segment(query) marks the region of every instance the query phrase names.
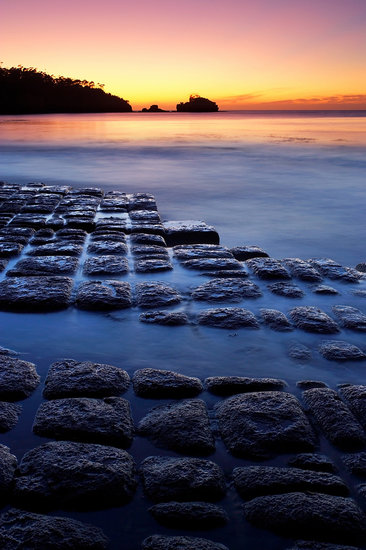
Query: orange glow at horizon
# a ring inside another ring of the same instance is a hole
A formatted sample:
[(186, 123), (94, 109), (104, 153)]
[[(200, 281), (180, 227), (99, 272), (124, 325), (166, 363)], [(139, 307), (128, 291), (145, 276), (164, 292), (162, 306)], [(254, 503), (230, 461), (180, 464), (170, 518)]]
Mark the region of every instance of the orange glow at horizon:
[(366, 109), (366, 4), (365, 0), (307, 0), (228, 0), (224, 3), (217, 0), (186, 0), (184, 4), (161, 0), (152, 3), (145, 0), (137, 0), (132, 4), (117, 0), (106, 0), (102, 3), (92, 0), (32, 0), (5, 0), (0, 7), (1, 60), (6, 67), (20, 65), (36, 68), (52, 74), (104, 83), (106, 91), (128, 99), (135, 110), (154, 104), (166, 109), (175, 109), (176, 102), (187, 101), (190, 94), (197, 93), (217, 102), (221, 109), (296, 109), (305, 108)]

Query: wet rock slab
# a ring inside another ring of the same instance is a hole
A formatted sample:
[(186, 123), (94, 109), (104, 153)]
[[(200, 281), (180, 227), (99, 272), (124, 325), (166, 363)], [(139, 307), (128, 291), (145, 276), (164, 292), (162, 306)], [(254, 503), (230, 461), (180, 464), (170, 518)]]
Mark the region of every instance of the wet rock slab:
[(109, 310), (122, 309), (131, 307), (132, 303), (131, 287), (129, 283), (125, 282), (110, 280), (105, 280), (101, 281), (89, 281), (81, 283), (77, 291), (76, 300), (75, 300), (77, 308), (88, 310)]
[(268, 529), (287, 537), (293, 535), (301, 537), (340, 542), (353, 542), (359, 540), (364, 540), (366, 533), (365, 523), (366, 519), (362, 511), (353, 500), (347, 498), (322, 494), (293, 492), (282, 495), (277, 495), (258, 497), (245, 504), (244, 509), (246, 519), (256, 527)]
[(304, 391), (303, 396), (305, 402), (327, 438), (335, 445), (343, 449), (357, 449), (364, 446), (365, 442), (365, 435), (361, 426), (351, 412), (343, 402), (335, 391), (328, 388), (315, 388)]
[(131, 234), (130, 241), (131, 239), (131, 243), (135, 244), (144, 245), (153, 245), (162, 247), (166, 247), (166, 243), (164, 238), (160, 235), (149, 234), (145, 233), (134, 233), (136, 234)]
[(267, 378), (253, 378), (234, 376), (216, 376), (214, 377), (209, 377), (205, 379), (205, 385), (208, 391), (216, 395), (222, 395), (222, 396), (248, 392), (266, 391), (281, 390), (287, 385), (283, 380)]
[(183, 266), (188, 269), (204, 271), (219, 270), (241, 270), (242, 268), (241, 264), (233, 258), (204, 257), (202, 258), (195, 258), (187, 260), (182, 261)]
[(156, 502), (177, 501), (191, 501), (195, 500), (214, 501), (221, 499), (224, 495), (226, 491), (226, 484), (223, 472), (219, 466), (213, 462), (205, 459), (193, 458), (149, 457), (141, 463), (141, 475), (145, 494), (150, 499)]
[(11, 509), (0, 516), (0, 545), (3, 550), (28, 549), (57, 550), (106, 550), (109, 545), (109, 541), (100, 528), (72, 519), (61, 517), (51, 517), (15, 509)]
[[(13, 403), (9, 403), (4, 401), (0, 401), (0, 433), (4, 433), (10, 430), (17, 424), (21, 411), (21, 406)], [(0, 370), (1, 368), (1, 360), (0, 362)]]
[(317, 307), (311, 306), (299, 306), (292, 309), (289, 313), (290, 317), (297, 327), (308, 332), (321, 333), (323, 334), (339, 332), (339, 327), (327, 314)]
[(282, 279), (286, 280), (291, 278), (290, 274), (284, 265), (278, 260), (271, 258), (254, 258), (246, 261), (246, 265), (261, 279)]
[(323, 295), (335, 295), (339, 294), (338, 290), (330, 286), (326, 285), (319, 285), (313, 289), (313, 293)]
[(89, 276), (112, 275), (122, 275), (128, 273), (128, 262), (126, 258), (120, 256), (110, 255), (106, 255), (102, 256), (97, 256), (89, 258), (85, 261), (83, 270), (84, 274)]
[(189, 320), (186, 314), (182, 312), (151, 311), (140, 314), (139, 319), (142, 322), (146, 323), (163, 325), (168, 326), (180, 326), (188, 324)]
[(238, 246), (230, 249), (230, 251), (237, 260), (241, 261), (245, 261), (252, 258), (259, 257), (268, 257), (269, 255), (261, 248), (257, 246), (253, 245), (246, 246)]
[(35, 257), (31, 257), (19, 260), (13, 268), (7, 271), (7, 276), (16, 277), (23, 277), (55, 275), (71, 275), (75, 273), (77, 269), (79, 261), (78, 258), (67, 256), (37, 256)]
[(53, 310), (65, 308), (69, 305), (73, 281), (70, 277), (61, 277), (43, 276), (41, 277), (14, 277), (8, 278), (0, 282), (0, 308), (12, 310), (33, 310), (31, 311)]
[(100, 240), (92, 242), (87, 249), (87, 253), (91, 255), (127, 255), (127, 246), (124, 242), (108, 241), (110, 240), (98, 241)]
[(157, 504), (148, 509), (151, 515), (160, 523), (169, 527), (192, 529), (205, 529), (214, 528), (227, 523), (229, 519), (225, 511), (220, 506), (205, 502), (184, 502), (171, 502)]
[(72, 359), (66, 359), (52, 364), (47, 375), (43, 392), (43, 396), (47, 399), (57, 399), (67, 397), (104, 397), (118, 395), (126, 391), (130, 383), (130, 379), (126, 371), (114, 366), (86, 361), (82, 362), (76, 361)]
[(237, 456), (249, 457), (258, 459), (265, 458), (275, 453), (285, 453), (312, 450), (314, 445), (314, 435), (311, 427), (297, 399), (289, 393), (272, 391), (236, 395), (224, 401), (217, 406), (217, 414), (221, 435), (225, 444), (231, 453)]
[(349, 407), (352, 412), (356, 417), (365, 430), (366, 428), (366, 385), (342, 385), (339, 391), (342, 397), (347, 403)]
[(313, 471), (294, 468), (287, 468), (268, 466), (250, 466), (246, 467), (238, 467), (233, 470), (233, 478), (235, 487), (242, 498), (246, 500), (259, 496), (294, 492), (298, 491), (305, 492), (309, 491), (342, 496), (347, 496), (349, 491), (347, 487), (339, 477), (330, 473)]
[(355, 475), (362, 477), (366, 477), (366, 452), (362, 452), (358, 453), (343, 455), (342, 460), (346, 467), (348, 471)]
[(280, 331), (289, 331), (293, 329), (292, 325), (287, 318), (285, 314), (277, 310), (271, 309), (261, 308), (260, 312), (263, 322), (273, 330)]
[(233, 259), (234, 257), (230, 250), (225, 247), (219, 245), (213, 244), (195, 244), (191, 245), (178, 245), (173, 247), (173, 251), (174, 255), (178, 260), (183, 261), (195, 259), (206, 258), (229, 258)]
[(244, 328), (259, 329), (259, 324), (252, 312), (243, 308), (227, 308), (218, 308), (202, 311), (198, 316), (198, 324), (221, 328), (231, 329)]
[(132, 380), (134, 391), (139, 397), (154, 398), (175, 398), (196, 396), (203, 391), (203, 386), (201, 382), (198, 378), (186, 376), (176, 372), (150, 368), (146, 368), (135, 371)]
[(300, 298), (304, 296), (304, 291), (299, 287), (293, 284), (285, 282), (279, 282), (268, 285), (268, 289), (273, 293), (287, 298)]
[(112, 447), (94, 444), (60, 441), (46, 443), (27, 452), (23, 457), (18, 470), (14, 491), (15, 500), (27, 508), (35, 509), (45, 507), (93, 509), (121, 505), (132, 497), (136, 486), (134, 461), (126, 451)]
[(165, 283), (159, 282), (145, 282), (136, 284), (136, 297), (137, 305), (142, 308), (149, 308), (164, 307), (178, 304), (181, 300), (181, 297), (175, 289)]
[(331, 544), (312, 541), (297, 541), (294, 546), (286, 550), (358, 550), (360, 549), (353, 546), (347, 546), (335, 544)]
[(204, 401), (197, 400), (187, 400), (165, 406), (157, 407), (141, 420), (138, 426), (138, 433), (146, 436), (156, 445), (160, 447), (186, 453), (197, 454), (211, 454), (215, 449), (215, 443), (211, 429), (207, 410)]
[(354, 283), (359, 281), (362, 277), (362, 273), (353, 268), (345, 267), (331, 259), (327, 258), (315, 258), (308, 261), (326, 277), (332, 280), (340, 280), (347, 283)]
[(144, 540), (142, 543), (142, 550), (228, 550), (228, 548), (222, 544), (210, 541), (210, 540), (200, 538), (184, 536), (176, 536), (172, 537), (160, 535), (152, 535)]
[(147, 259), (150, 258), (163, 258), (168, 259), (169, 255), (167, 249), (161, 246), (152, 244), (146, 245), (148, 244), (133, 244), (131, 251), (133, 255), (138, 257)]
[(81, 398), (71, 398), (59, 399), (42, 403), (37, 412), (33, 426), (33, 432), (38, 435), (51, 438), (107, 444), (119, 447), (127, 447), (132, 443), (134, 429), (129, 401), (120, 397), (107, 397), (103, 399)]
[(292, 275), (297, 278), (304, 281), (311, 282), (320, 282), (323, 278), (322, 274), (308, 261), (303, 260), (298, 258), (287, 258), (282, 260), (284, 264), (289, 270)]
[(359, 309), (349, 306), (337, 305), (332, 308), (334, 313), (344, 327), (354, 330), (359, 331), (366, 332), (366, 315), (362, 313)]
[(16, 242), (8, 242), (0, 241), (0, 258), (9, 258), (14, 256), (18, 256), (21, 252), (24, 246), (24, 245), (21, 244)]
[(76, 244), (72, 242), (66, 241), (56, 242), (45, 244), (40, 245), (33, 248), (27, 253), (30, 256), (80, 256), (82, 252), (83, 248), (80, 244)]
[(300, 468), (306, 470), (311, 470), (315, 471), (332, 473), (335, 472), (335, 467), (333, 463), (327, 456), (319, 454), (307, 453), (300, 453), (288, 461), (288, 465), (293, 467)]
[(244, 298), (256, 298), (261, 296), (262, 292), (256, 284), (250, 281), (242, 280), (238, 278), (227, 278), (223, 279), (219, 278), (220, 279), (214, 279), (207, 282), (194, 289), (192, 296), (195, 300), (216, 302), (217, 301), (240, 301)]
[(17, 458), (12, 454), (7, 446), (0, 444), (0, 503), (3, 504), (4, 497), (7, 497), (10, 490), (12, 486), (14, 474), (16, 470), (17, 466)]
[(169, 247), (182, 244), (208, 243), (209, 244), (219, 244), (219, 236), (214, 227), (208, 225), (204, 222), (200, 221), (184, 220), (186, 221), (171, 221), (163, 223), (163, 225), (165, 232), (165, 238), (166, 242)]
[(334, 361), (358, 361), (366, 359), (366, 355), (361, 349), (354, 345), (343, 341), (325, 341), (320, 344), (319, 349), (320, 352), (326, 359)]
[(152, 258), (150, 259), (136, 259), (134, 262), (134, 266), (135, 272), (140, 273), (152, 273), (157, 272), (168, 271), (173, 269), (173, 267), (169, 260), (164, 258)]
[(0, 357), (0, 370), (1, 374), (0, 379), (0, 399), (8, 401), (13, 401), (23, 399), (29, 396), (39, 384), (40, 378), (33, 363), (28, 362), (1, 354)]

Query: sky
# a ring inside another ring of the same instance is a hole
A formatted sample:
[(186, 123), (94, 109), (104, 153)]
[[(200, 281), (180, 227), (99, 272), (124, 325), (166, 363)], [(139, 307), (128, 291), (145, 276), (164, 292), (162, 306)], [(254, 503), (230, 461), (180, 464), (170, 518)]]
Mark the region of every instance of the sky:
[(106, 91), (127, 99), (135, 110), (157, 103), (161, 108), (174, 109), (178, 102), (188, 100), (190, 94), (198, 94), (217, 102), (222, 109), (366, 109), (366, 0), (187, 0), (183, 2), (165, 0), (0, 0), (0, 60), (5, 67), (17, 66), (34, 67), (50, 74), (103, 83)]

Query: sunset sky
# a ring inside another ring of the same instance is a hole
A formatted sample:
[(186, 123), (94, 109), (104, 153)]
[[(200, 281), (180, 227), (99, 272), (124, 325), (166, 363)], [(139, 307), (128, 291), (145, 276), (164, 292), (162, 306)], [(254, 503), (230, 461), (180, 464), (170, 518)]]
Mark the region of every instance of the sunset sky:
[(191, 93), (215, 100), (222, 109), (262, 109), (311, 108), (366, 109), (366, 0), (187, 0), (180, 2), (173, 0), (20, 0), (0, 0), (0, 61), (7, 67), (19, 65), (38, 68), (56, 76), (60, 75), (89, 80), (105, 84), (105, 90), (129, 100), (135, 110), (154, 103), (171, 110), (180, 101), (186, 101)]

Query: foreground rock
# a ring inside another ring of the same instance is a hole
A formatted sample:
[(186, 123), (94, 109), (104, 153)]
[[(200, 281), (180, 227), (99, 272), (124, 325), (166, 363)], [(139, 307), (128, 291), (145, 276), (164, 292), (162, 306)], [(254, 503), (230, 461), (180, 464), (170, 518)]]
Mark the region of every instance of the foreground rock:
[(61, 441), (59, 442), (50, 442), (35, 448), (25, 454), (19, 466), (18, 475), (15, 482), (14, 495), (17, 502), (21, 502), (23, 506), (33, 509), (42, 508), (76, 508), (89, 509), (102, 508), (121, 505), (132, 497), (136, 486), (134, 461), (128, 453), (120, 449), (94, 444)]
[(245, 261), (252, 258), (259, 257), (268, 257), (269, 255), (261, 248), (257, 246), (252, 245), (250, 246), (238, 246), (230, 249), (230, 251), (237, 260), (241, 261)]
[(271, 309), (261, 308), (260, 312), (263, 322), (273, 330), (280, 331), (289, 331), (294, 329), (291, 324), (285, 315), (285, 314), (277, 310)]
[(328, 315), (318, 308), (313, 306), (299, 306), (292, 309), (289, 313), (291, 318), (297, 327), (308, 332), (320, 333), (323, 334), (339, 332), (339, 327)]
[(280, 261), (272, 258), (267, 258), (254, 258), (246, 261), (246, 265), (261, 279), (282, 279), (286, 280), (291, 278), (291, 276), (287, 269), (282, 264)]
[(355, 416), (363, 427), (366, 430), (366, 385), (343, 385), (340, 390), (340, 394), (347, 403), (350, 409)]
[(174, 255), (178, 260), (183, 261), (205, 258), (226, 258), (233, 259), (233, 254), (227, 248), (220, 245), (210, 244), (194, 244), (190, 245), (178, 245), (173, 247), (173, 251)]
[(283, 389), (287, 384), (283, 381), (278, 379), (264, 378), (253, 378), (233, 376), (216, 376), (214, 377), (209, 377), (205, 379), (205, 384), (208, 391), (214, 394), (222, 396), (248, 392), (267, 391), (279, 390)]
[(233, 478), (235, 487), (242, 498), (247, 500), (257, 496), (294, 492), (299, 491), (304, 492), (308, 491), (343, 496), (347, 496), (349, 491), (347, 487), (339, 477), (329, 473), (321, 472), (317, 472), (295, 468), (287, 468), (268, 466), (247, 466), (233, 469)]
[(309, 262), (298, 258), (287, 258), (282, 260), (293, 276), (307, 282), (320, 282), (323, 278), (322, 274)]
[(304, 296), (304, 292), (301, 288), (296, 285), (290, 283), (284, 282), (279, 282), (268, 285), (269, 290), (274, 294), (289, 298), (300, 298)]
[(161, 503), (149, 508), (149, 511), (158, 522), (169, 527), (183, 528), (188, 529), (205, 529), (217, 527), (228, 522), (228, 517), (226, 513), (221, 507), (205, 502), (189, 502), (185, 503), (172, 501), (174, 502)]
[(7, 277), (18, 277), (48, 276), (57, 275), (74, 275), (77, 269), (79, 262), (78, 258), (69, 256), (36, 256), (19, 260), (15, 266), (15, 267), (7, 271)]
[(17, 458), (12, 454), (7, 446), (0, 444), (0, 504), (2, 505), (6, 502), (4, 502), (9, 495), (9, 493), (12, 487), (13, 479), (17, 466)]
[(127, 447), (131, 444), (133, 437), (133, 424), (129, 401), (120, 397), (107, 397), (103, 399), (74, 398), (59, 399), (42, 403), (37, 412), (33, 426), (33, 432), (38, 435), (51, 438), (75, 441), (82, 441), (113, 445), (119, 447)]
[(109, 280), (103, 281), (88, 281), (81, 283), (77, 291), (76, 302), (76, 306), (81, 309), (90, 310), (111, 310), (129, 308), (132, 304), (131, 287), (129, 283), (125, 282)]
[(181, 297), (175, 289), (165, 283), (159, 282), (145, 282), (136, 284), (136, 293), (137, 305), (142, 308), (148, 308), (165, 307), (175, 305), (181, 301)]
[(211, 280), (198, 287), (192, 292), (192, 296), (195, 300), (216, 302), (217, 301), (240, 301), (245, 298), (255, 298), (260, 297), (262, 293), (257, 285), (250, 281), (242, 280), (238, 278), (226, 278), (224, 279), (220, 278)]
[(226, 308), (218, 308), (202, 311), (198, 316), (198, 324), (221, 328), (231, 329), (246, 328), (259, 329), (259, 324), (252, 312), (243, 308)]
[(326, 359), (334, 361), (357, 361), (366, 359), (366, 355), (361, 349), (356, 346), (343, 341), (325, 341), (320, 344), (319, 349), (320, 352)]
[(81, 362), (70, 359), (67, 359), (53, 363), (48, 372), (43, 392), (43, 396), (47, 399), (56, 399), (66, 397), (102, 397), (118, 395), (126, 391), (130, 383), (130, 379), (126, 371), (114, 366), (85, 361)]
[(171, 247), (176, 245), (185, 244), (204, 243), (219, 244), (219, 236), (214, 227), (208, 225), (204, 222), (198, 221), (187, 220), (183, 221), (173, 221), (165, 222), (163, 225), (165, 231), (165, 235), (164, 235), (167, 246)]
[(142, 544), (142, 550), (228, 550), (228, 548), (222, 544), (213, 542), (209, 540), (200, 538), (181, 536), (170, 537), (161, 535), (152, 535), (144, 540)]
[(336, 470), (333, 463), (327, 456), (319, 454), (307, 453), (301, 453), (292, 458), (288, 461), (288, 465), (293, 467), (300, 468), (306, 470), (311, 470), (315, 471), (332, 473)]
[(91, 257), (85, 261), (83, 270), (84, 274), (90, 276), (113, 275), (122, 275), (128, 273), (128, 262), (126, 258), (120, 256), (112, 255), (104, 255), (100, 256)]
[(333, 280), (340, 280), (347, 283), (354, 283), (359, 281), (362, 277), (362, 273), (353, 268), (344, 267), (340, 264), (331, 259), (327, 258), (318, 258), (314, 259), (310, 259), (309, 262), (326, 277)]
[(149, 457), (141, 463), (141, 475), (145, 493), (148, 498), (156, 502), (177, 501), (197, 501), (201, 500), (214, 501), (221, 499), (224, 495), (226, 490), (225, 478), (223, 472), (219, 466), (213, 462), (205, 459), (193, 458)]
[(182, 312), (151, 311), (140, 314), (139, 319), (142, 322), (146, 323), (163, 325), (168, 326), (180, 326), (188, 324), (189, 320), (186, 314)]
[(245, 504), (244, 509), (246, 519), (256, 527), (268, 529), (286, 537), (293, 536), (348, 543), (362, 540), (364, 541), (366, 533), (366, 518), (361, 510), (354, 501), (347, 498), (322, 494), (293, 492), (282, 495), (277, 495), (258, 497)]
[(203, 391), (203, 386), (201, 382), (198, 378), (187, 376), (171, 371), (157, 369), (147, 368), (135, 371), (132, 381), (135, 393), (140, 397), (153, 398), (175, 398), (196, 396)]
[(65, 277), (53, 277), (14, 277), (6, 279), (0, 282), (0, 308), (7, 310), (24, 310), (37, 311), (54, 310), (66, 308), (69, 304), (73, 282), (71, 278)]
[(328, 388), (315, 388), (304, 391), (303, 396), (305, 402), (327, 438), (335, 445), (344, 450), (362, 448), (366, 441), (362, 427), (335, 391)]
[[(6, 432), (10, 430), (17, 424), (21, 410), (21, 406), (13, 403), (3, 402), (5, 401), (0, 401), (0, 433)], [(1, 367), (1, 361), (0, 363), (0, 369)]]
[(336, 305), (332, 309), (334, 313), (344, 327), (354, 330), (364, 332), (366, 331), (366, 315), (362, 313), (359, 309), (349, 306)]
[(211, 454), (215, 449), (215, 444), (205, 403), (200, 400), (186, 400), (165, 406), (155, 408), (145, 417), (141, 420), (138, 426), (138, 430), (139, 434), (144, 435), (153, 441), (155, 445), (180, 452), (196, 454)]
[(217, 414), (221, 434), (225, 444), (232, 454), (239, 456), (254, 458), (258, 459), (267, 457), (274, 453), (286, 453), (312, 450), (314, 443), (314, 435), (310, 425), (297, 399), (289, 393), (274, 391), (272, 392), (259, 392), (237, 395), (226, 400), (217, 406)]
[(0, 545), (3, 550), (28, 549), (57, 550), (105, 550), (109, 545), (109, 541), (102, 531), (97, 527), (68, 518), (58, 517), (51, 517), (39, 514), (31, 513), (15, 509), (11, 509), (0, 516)]
[(27, 362), (16, 358), (1, 354), (0, 357), (0, 399), (10, 401), (14, 401), (26, 398), (32, 393), (39, 384), (40, 378), (33, 363)]
[(297, 541), (294, 546), (286, 550), (360, 550), (352, 545), (352, 547), (348, 545), (346, 546), (335, 544), (322, 543), (311, 541)]

